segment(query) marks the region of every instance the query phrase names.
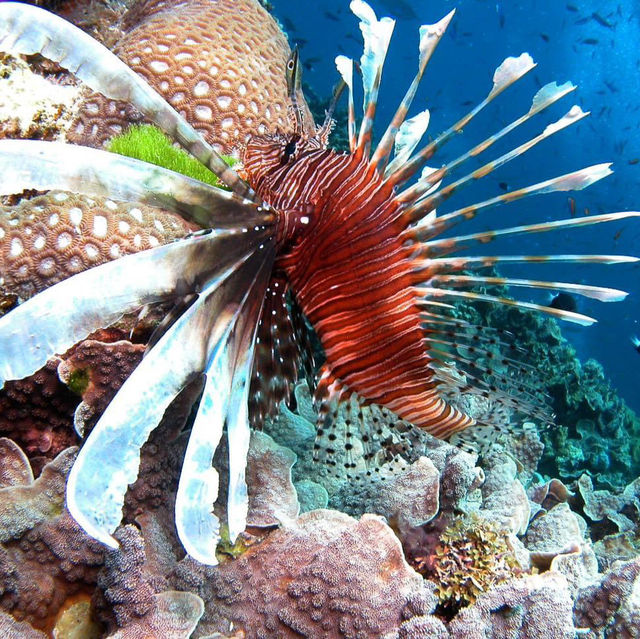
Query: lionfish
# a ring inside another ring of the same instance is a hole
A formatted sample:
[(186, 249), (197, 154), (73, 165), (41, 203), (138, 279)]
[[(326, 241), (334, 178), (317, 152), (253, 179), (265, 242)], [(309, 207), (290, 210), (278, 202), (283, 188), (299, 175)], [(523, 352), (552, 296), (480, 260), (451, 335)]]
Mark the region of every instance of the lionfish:
[(232, 540), (244, 529), (248, 500), (244, 475), (251, 421), (257, 423), (276, 412), (278, 401), (288, 397), (288, 384), (297, 378), (306, 321), (314, 330), (327, 358), (318, 371), (314, 394), (319, 410), (319, 439), (331, 454), (331, 419), (340, 403), (357, 397), (360, 410), (352, 413), (354, 428), (368, 419), (365, 408), (378, 406), (442, 439), (466, 432), (477, 422), (454, 397), (479, 396), (508, 409), (544, 415), (529, 369), (513, 353), (495, 354), (508, 339), (500, 330), (479, 327), (455, 317), (454, 302), (478, 300), (538, 311), (584, 325), (596, 321), (585, 315), (468, 289), (501, 285), (565, 291), (607, 301), (624, 299), (625, 292), (596, 286), (468, 274), (494, 265), (529, 262), (618, 263), (637, 260), (628, 256), (571, 254), (555, 255), (452, 256), (459, 248), (487, 243), (500, 237), (597, 224), (640, 215), (636, 212), (620, 212), (443, 237), (444, 232), (498, 204), (553, 191), (579, 190), (610, 174), (609, 164), (594, 165), (436, 216), (436, 209), (461, 188), (487, 175), (588, 114), (576, 106), (525, 143), (454, 180), (447, 179), (457, 169), (575, 89), (574, 84), (547, 84), (536, 93), (527, 112), (465, 153), (437, 169), (426, 166), (440, 148), (469, 124), (486, 106), (535, 66), (528, 53), (506, 59), (496, 69), (490, 91), (476, 107), (417, 151), (430, 119), (428, 109), (406, 118), (422, 76), (454, 13), (419, 29), (418, 71), (374, 150), (372, 132), (384, 60), (395, 23), (391, 18), (380, 19), (363, 0), (353, 0), (350, 5), (360, 24), (365, 46), (359, 65), (363, 88), (363, 116), (357, 129), (354, 102), (354, 61), (338, 55), (336, 65), (348, 92), (348, 153), (327, 148), (332, 119), (317, 129), (304, 122), (296, 98), (299, 88), (296, 53), (290, 59), (291, 110), (294, 133), (269, 132), (249, 138), (242, 159), (242, 177), (140, 77), (91, 37), (59, 18), (32, 6), (8, 2), (0, 4), (0, 50), (16, 54), (40, 54), (62, 65), (93, 89), (112, 99), (128, 101), (220, 178), (230, 189), (229, 193), (162, 168), (100, 150), (48, 142), (0, 141), (1, 194), (58, 189), (157, 206), (196, 222), (204, 229), (172, 243), (109, 262), (74, 276), (33, 297), (0, 319), (0, 381), (24, 378), (98, 328), (146, 305), (176, 300), (176, 311), (157, 341), (108, 406), (81, 449), (68, 480), (67, 503), (71, 514), (90, 535), (114, 548), (112, 533), (121, 521), (125, 491), (137, 476), (141, 447), (177, 394), (198, 376), (206, 378), (187, 446), (175, 503), (176, 529), (187, 552), (202, 563), (214, 564), (220, 524), (211, 507), (218, 497), (218, 474), (211, 462), (225, 428), (229, 443), (228, 528)]

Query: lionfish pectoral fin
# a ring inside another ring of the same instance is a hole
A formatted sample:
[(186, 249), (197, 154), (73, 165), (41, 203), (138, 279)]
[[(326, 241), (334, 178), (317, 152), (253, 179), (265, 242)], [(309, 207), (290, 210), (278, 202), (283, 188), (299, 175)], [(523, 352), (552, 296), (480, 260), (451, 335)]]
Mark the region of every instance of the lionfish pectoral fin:
[(216, 290), (207, 305), (207, 312), (216, 319), (209, 336), (208, 361), (204, 370), (206, 381), (185, 454), (176, 498), (175, 511), (178, 535), (189, 555), (205, 564), (212, 565), (218, 563), (215, 552), (219, 536), (219, 520), (213, 512), (213, 505), (218, 496), (218, 472), (211, 464), (226, 424), (229, 443), (229, 480), (227, 516), (230, 537), (232, 542), (245, 527), (248, 504), (247, 489), (244, 481), (245, 465), (249, 442), (249, 430), (247, 409), (249, 381), (257, 323), (273, 260), (273, 251), (266, 255), (255, 254), (225, 283), (226, 291)]
[(80, 29), (54, 14), (30, 5), (12, 2), (1, 2), (0, 7), (0, 52), (30, 55), (38, 53), (67, 69), (92, 89), (111, 99), (124, 101), (130, 103), (215, 173), (237, 195), (254, 200), (254, 193), (225, 162), (194, 128), (139, 76), (108, 49)]
[[(124, 498), (128, 485), (135, 481), (140, 463), (140, 449), (161, 419), (168, 405), (186, 385), (207, 369), (209, 389), (205, 391), (206, 400), (210, 399), (212, 386), (220, 387), (231, 384), (237, 363), (237, 352), (226, 343), (257, 275), (270, 267), (273, 256), (273, 247), (270, 243), (265, 249), (255, 251), (227, 269), (223, 276), (206, 281), (199, 298), (172, 326), (128, 378), (107, 408), (83, 446), (69, 476), (67, 487), (67, 505), (74, 518), (90, 535), (112, 547), (117, 545), (111, 534), (121, 521)], [(185, 524), (194, 519), (198, 526), (187, 531), (182, 540), (188, 551), (202, 557), (204, 538), (212, 545), (208, 559), (214, 559), (216, 525), (209, 513), (213, 504), (192, 501), (205, 494), (211, 496), (218, 481), (213, 472), (207, 472), (205, 454), (215, 450), (214, 438), (203, 443), (201, 417), (194, 444), (190, 444), (181, 481), (180, 500), (176, 499), (176, 509)], [(208, 401), (202, 406), (205, 416), (212, 407)], [(184, 532), (183, 521), (178, 521), (178, 528)], [(210, 362), (219, 368), (206, 368)], [(224, 398), (216, 397), (216, 401), (225, 402)]]
[(95, 330), (111, 325), (123, 315), (146, 305), (196, 291), (205, 282), (223, 278), (227, 270), (243, 260), (269, 238), (268, 230), (257, 227), (244, 233), (232, 230), (212, 231), (118, 259), (80, 273), (45, 290), (0, 318), (0, 386), (5, 381), (27, 377), (44, 365), (49, 357), (57, 353), (62, 353)]
[(253, 226), (272, 223), (272, 213), (227, 191), (222, 190), (170, 170), (135, 159), (92, 148), (55, 142), (23, 140), (0, 140), (0, 172), (3, 177), (0, 187), (0, 194), (7, 195), (21, 192), (28, 189), (70, 191), (92, 197), (102, 197), (159, 207), (206, 228), (238, 228), (244, 224)]
[(302, 368), (307, 373), (309, 366), (305, 358), (308, 351), (308, 340), (300, 327), (300, 323), (295, 316), (295, 309), (290, 312), (288, 303), (289, 289), (286, 279), (283, 274), (273, 274), (267, 287), (258, 327), (251, 380), (251, 390), (249, 402), (250, 421), (254, 428), (262, 428), (265, 419), (274, 417), (278, 412), (280, 404), (283, 400), (288, 404)]

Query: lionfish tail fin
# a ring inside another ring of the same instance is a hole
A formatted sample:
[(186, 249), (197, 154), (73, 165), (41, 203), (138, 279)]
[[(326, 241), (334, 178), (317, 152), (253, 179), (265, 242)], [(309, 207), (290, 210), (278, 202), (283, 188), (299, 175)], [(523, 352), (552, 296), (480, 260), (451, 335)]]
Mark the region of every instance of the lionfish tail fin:
[(508, 427), (513, 414), (519, 413), (536, 419), (545, 424), (552, 422), (553, 416), (549, 408), (549, 401), (541, 387), (537, 368), (527, 361), (528, 353), (520, 347), (512, 334), (502, 329), (476, 325), (449, 317), (442, 316), (432, 311), (432, 302), (426, 299), (422, 303), (424, 328), (432, 361), (431, 366), (441, 395), (450, 404), (474, 419), (464, 429), (448, 430), (444, 439), (477, 426), (489, 426), (494, 430)]
[(323, 465), (328, 476), (338, 480), (357, 481), (373, 478), (385, 479), (406, 470), (408, 460), (412, 462), (412, 451), (421, 436), (421, 432), (409, 422), (400, 418), (388, 408), (370, 402), (334, 378), (326, 364), (321, 368), (319, 381), (314, 397), (318, 411), (313, 457), (314, 461)]
[(255, 199), (255, 194), (191, 125), (139, 76), (108, 49), (80, 29), (54, 14), (27, 4), (3, 1), (0, 5), (0, 51), (11, 54), (40, 54), (66, 68), (93, 90), (110, 99), (124, 101), (130, 103), (217, 175), (234, 193), (249, 199)]

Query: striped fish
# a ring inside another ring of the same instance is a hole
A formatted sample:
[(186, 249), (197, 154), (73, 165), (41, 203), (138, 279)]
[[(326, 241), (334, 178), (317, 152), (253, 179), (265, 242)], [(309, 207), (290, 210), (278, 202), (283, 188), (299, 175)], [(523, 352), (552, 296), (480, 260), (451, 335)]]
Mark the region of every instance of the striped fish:
[[(496, 70), (486, 99), (423, 148), (418, 145), (429, 123), (428, 110), (406, 118), (422, 76), (454, 13), (419, 29), (419, 69), (377, 146), (372, 148), (372, 132), (382, 71), (394, 24), (390, 18), (379, 19), (364, 1), (350, 2), (365, 39), (361, 64), (364, 98), (362, 119), (357, 127), (353, 94), (353, 61), (339, 55), (335, 62), (348, 90), (348, 153), (328, 149), (331, 118), (317, 129), (305, 122), (296, 100), (299, 82), (296, 53), (289, 68), (294, 133), (255, 135), (246, 144), (241, 175), (228, 167), (209, 144), (142, 79), (87, 35), (41, 9), (9, 2), (0, 4), (0, 50), (23, 54), (41, 53), (68, 68), (92, 89), (132, 104), (219, 176), (232, 190), (226, 192), (152, 165), (96, 150), (44, 142), (0, 141), (1, 193), (58, 189), (159, 206), (200, 225), (204, 230), (176, 242), (104, 264), (55, 285), (0, 318), (0, 382), (25, 377), (93, 331), (146, 304), (175, 300), (180, 311), (116, 395), (85, 443), (69, 477), (67, 499), (70, 511), (87, 532), (111, 547), (118, 544), (111, 535), (120, 522), (125, 492), (137, 475), (141, 447), (173, 398), (199, 374), (206, 380), (185, 457), (175, 505), (177, 532), (189, 555), (212, 565), (220, 524), (211, 507), (218, 494), (218, 475), (211, 461), (225, 429), (230, 443), (227, 519), (232, 540), (244, 527), (248, 505), (244, 473), (251, 421), (257, 425), (276, 413), (279, 400), (287, 399), (309, 352), (310, 324), (326, 355), (313, 386), (320, 413), (318, 455), (335, 464), (335, 418), (346, 413), (346, 468), (356, 471), (352, 439), (357, 430), (367, 465), (375, 460), (374, 440), (383, 447), (377, 423), (401, 419), (443, 439), (503, 423), (506, 410), (549, 419), (530, 366), (522, 362), (507, 332), (479, 327), (454, 317), (455, 302), (477, 300), (539, 311), (583, 325), (596, 321), (585, 315), (472, 290), (479, 286), (511, 286), (565, 291), (607, 301), (624, 299), (623, 291), (586, 285), (467, 274), (494, 265), (528, 262), (618, 263), (636, 261), (634, 257), (611, 255), (503, 256), (455, 257), (457, 250), (503, 237), (602, 223), (640, 215), (636, 212), (623, 212), (451, 236), (442, 233), (496, 205), (543, 193), (580, 190), (611, 173), (608, 163), (592, 166), (442, 214), (435, 211), (460, 189), (487, 175), (587, 115), (576, 105), (532, 139), (454, 180), (454, 171), (576, 88), (569, 83), (542, 87), (527, 112), (459, 157), (436, 169), (427, 166), (442, 146), (468, 126), (477, 114), (535, 66), (529, 54), (506, 59)], [(491, 402), (493, 408), (480, 423), (465, 407), (472, 396)]]

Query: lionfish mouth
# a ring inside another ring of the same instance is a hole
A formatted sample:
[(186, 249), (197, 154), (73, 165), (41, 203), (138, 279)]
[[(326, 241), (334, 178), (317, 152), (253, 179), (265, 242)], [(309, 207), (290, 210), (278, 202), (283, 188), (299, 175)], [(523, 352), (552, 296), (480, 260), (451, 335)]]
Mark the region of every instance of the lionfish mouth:
[[(578, 284), (460, 274), (464, 271), (521, 262), (623, 263), (638, 259), (620, 255), (492, 256), (452, 257), (460, 247), (487, 243), (494, 238), (602, 223), (640, 215), (636, 212), (613, 213), (441, 238), (443, 232), (495, 205), (538, 194), (582, 189), (610, 173), (609, 164), (595, 165), (436, 216), (434, 211), (468, 183), (487, 175), (586, 115), (577, 105), (525, 143), (444, 186), (453, 171), (572, 91), (573, 84), (548, 84), (537, 92), (527, 113), (438, 170), (426, 166), (436, 152), (497, 97), (535, 66), (529, 54), (507, 59), (496, 69), (488, 95), (466, 115), (416, 152), (429, 121), (428, 109), (406, 119), (424, 70), (452, 18), (453, 11), (435, 24), (420, 26), (418, 72), (373, 153), (372, 131), (383, 65), (394, 24), (390, 18), (379, 19), (365, 1), (353, 0), (351, 6), (365, 38), (361, 65), (364, 94), (363, 117), (357, 131), (353, 91), (353, 61), (339, 55), (335, 63), (349, 91), (348, 124), (349, 154), (338, 154), (325, 148), (325, 138), (287, 140), (266, 149), (250, 142), (244, 157), (247, 185), (197, 132), (138, 75), (91, 37), (56, 16), (32, 6), (10, 2), (0, 3), (0, 50), (14, 54), (40, 54), (62, 65), (94, 90), (113, 100), (126, 100), (216, 174), (232, 191), (226, 192), (156, 166), (93, 149), (54, 143), (26, 141), (0, 141), (1, 194), (57, 189), (159, 206), (207, 229), (175, 242), (109, 262), (58, 283), (0, 318), (0, 382), (24, 378), (96, 330), (145, 305), (196, 296), (196, 300), (164, 332), (109, 405), (84, 444), (68, 479), (68, 510), (89, 534), (111, 547), (118, 546), (112, 534), (121, 521), (125, 492), (138, 475), (140, 449), (172, 400), (194, 379), (204, 375), (204, 387), (187, 448), (175, 503), (177, 532), (188, 553), (202, 563), (215, 564), (220, 522), (211, 509), (218, 496), (218, 474), (211, 461), (225, 430), (229, 443), (227, 518), (232, 541), (245, 527), (248, 500), (244, 474), (251, 420), (258, 421), (273, 413), (299, 374), (296, 320), (291, 317), (286, 295), (292, 295), (317, 332), (327, 355), (314, 392), (320, 409), (318, 457), (333, 457), (337, 406), (359, 396), (351, 427), (362, 431), (365, 465), (376, 461), (366, 424), (372, 420), (398, 421), (387, 409), (439, 436), (474, 442), (473, 425), (498, 430), (501, 424), (468, 415), (454, 396), (477, 395), (509, 410), (528, 410), (544, 419), (545, 412), (527, 380), (528, 366), (510, 356), (495, 356), (506, 335), (459, 320), (450, 312), (454, 301), (480, 300), (540, 311), (585, 325), (596, 320), (577, 313), (464, 289), (498, 285), (567, 291), (611, 302), (627, 295), (619, 290)], [(483, 362), (496, 360), (514, 374), (500, 372)], [(291, 346), (293, 362), (285, 363), (281, 353)], [(347, 454), (346, 468), (355, 473), (353, 453)], [(284, 379), (269, 379), (265, 371), (276, 370)], [(291, 233), (295, 243), (282, 242)]]

